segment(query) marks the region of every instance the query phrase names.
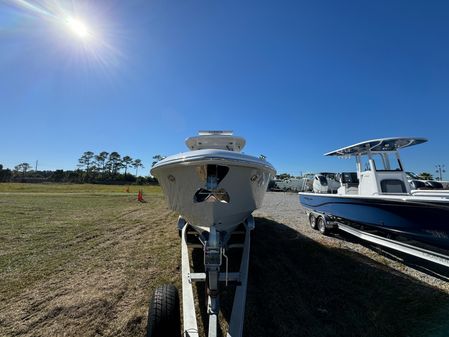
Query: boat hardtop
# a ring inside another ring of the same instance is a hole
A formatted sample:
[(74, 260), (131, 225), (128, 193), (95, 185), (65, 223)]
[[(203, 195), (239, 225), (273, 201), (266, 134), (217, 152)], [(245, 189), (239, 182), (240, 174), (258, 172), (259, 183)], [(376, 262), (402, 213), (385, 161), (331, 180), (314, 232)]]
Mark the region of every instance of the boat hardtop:
[(365, 155), (369, 153), (378, 152), (387, 152), (396, 151), (399, 149), (427, 142), (427, 139), (423, 138), (409, 137), (390, 137), (388, 138), (383, 138), (372, 140), (365, 141), (349, 146), (336, 150), (326, 153), (325, 156), (336, 156), (347, 157), (361, 155)]
[(190, 150), (215, 149), (220, 149), (224, 150), (240, 152), (244, 147), (246, 143), (245, 139), (241, 137), (234, 136), (232, 131), (199, 131), (198, 136), (188, 137), (185, 142), (187, 146)]

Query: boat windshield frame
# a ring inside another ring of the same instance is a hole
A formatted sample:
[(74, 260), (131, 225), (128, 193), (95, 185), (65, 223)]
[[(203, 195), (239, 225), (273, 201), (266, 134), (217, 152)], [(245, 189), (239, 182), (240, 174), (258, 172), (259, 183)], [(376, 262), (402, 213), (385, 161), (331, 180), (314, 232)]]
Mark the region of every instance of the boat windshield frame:
[[(404, 171), (401, 159), (400, 160), (399, 152), (397, 151), (391, 152), (393, 151), (384, 152), (386, 151), (375, 151), (377, 152), (372, 152), (368, 154), (368, 156), (373, 162), (373, 167), (375, 172), (402, 172)], [(379, 169), (374, 156), (372, 155), (379, 155), (382, 160), (382, 163), (384, 168), (383, 169)], [(388, 156), (388, 155), (394, 153), (395, 157), (396, 158), (394, 158), (397, 163), (398, 167), (394, 169), (392, 169), (392, 165), (391, 164), (392, 160), (389, 159), (393, 159)]]
[[(378, 151), (372, 152), (370, 151), (364, 154), (360, 154), (356, 156), (357, 171), (360, 172), (370, 171), (375, 172), (404, 172), (404, 168), (400, 156), (399, 151), (388, 151), (388, 154), (384, 151)], [(373, 155), (380, 155), (384, 169), (378, 168), (378, 164), (377, 166)], [(394, 155), (398, 166), (394, 169), (391, 169), (391, 163), (390, 159), (389, 154)], [(368, 158), (368, 161), (361, 161), (364, 157)], [(362, 168), (364, 163), (368, 168)]]

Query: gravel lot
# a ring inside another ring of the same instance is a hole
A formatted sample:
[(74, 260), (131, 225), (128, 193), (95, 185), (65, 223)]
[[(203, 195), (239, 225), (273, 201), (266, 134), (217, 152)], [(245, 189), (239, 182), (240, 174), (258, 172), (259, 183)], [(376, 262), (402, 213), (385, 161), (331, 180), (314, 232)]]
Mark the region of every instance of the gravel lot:
[[(447, 276), (444, 271), (439, 268), (432, 268), (432, 265), (423, 264), (413, 259), (408, 261), (407, 256), (396, 254), (392, 255), (391, 252), (385, 252), (378, 247), (372, 246), (357, 239), (343, 233), (336, 233), (329, 236), (323, 236), (318, 231), (312, 230), (308, 224), (308, 220), (303, 208), (300, 204), (297, 193), (281, 192), (270, 192), (266, 194), (262, 208), (254, 212), (254, 217), (264, 217), (285, 225), (297, 231), (303, 235), (328, 247), (332, 247), (346, 250), (350, 253), (357, 253), (364, 257), (368, 257), (377, 263), (384, 265), (386, 270), (395, 273), (408, 275), (422, 282), (449, 293), (449, 284)], [(407, 259), (408, 265), (402, 263), (403, 258)]]

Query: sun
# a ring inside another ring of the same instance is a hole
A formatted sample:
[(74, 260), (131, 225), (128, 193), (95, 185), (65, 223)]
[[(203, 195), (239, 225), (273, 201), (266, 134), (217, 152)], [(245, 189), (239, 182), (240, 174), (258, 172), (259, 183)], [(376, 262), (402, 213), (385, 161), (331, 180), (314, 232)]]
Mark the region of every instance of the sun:
[(88, 39), (91, 35), (91, 34), (88, 28), (85, 23), (78, 19), (77, 19), (70, 17), (66, 19), (66, 23), (69, 29), (74, 35), (83, 40), (84, 40)]

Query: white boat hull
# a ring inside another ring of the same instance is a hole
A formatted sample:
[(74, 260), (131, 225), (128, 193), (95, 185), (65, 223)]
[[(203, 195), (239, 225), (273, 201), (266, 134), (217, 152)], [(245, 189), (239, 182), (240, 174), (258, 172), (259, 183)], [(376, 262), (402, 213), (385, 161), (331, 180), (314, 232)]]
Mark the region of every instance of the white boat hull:
[[(219, 150), (199, 150), (185, 153), (167, 158), (156, 165), (151, 172), (158, 180), (172, 210), (177, 212), (191, 225), (207, 231), (213, 224), (218, 231), (231, 231), (248, 217), (253, 211), (261, 206), (270, 178), (276, 173), (269, 163), (254, 157), (234, 152)], [(206, 200), (198, 201), (196, 196), (199, 190), (208, 190), (207, 183), (204, 178), (204, 168), (208, 165), (217, 165), (229, 168), (223, 179), (218, 183), (217, 190), (226, 195), (221, 201), (213, 197)]]

